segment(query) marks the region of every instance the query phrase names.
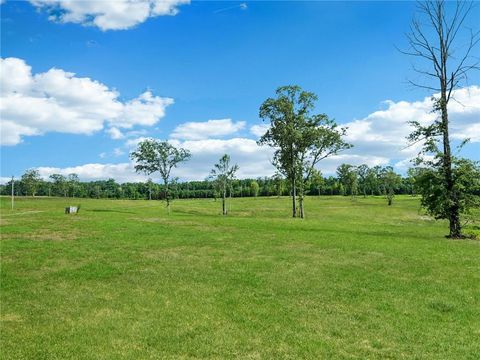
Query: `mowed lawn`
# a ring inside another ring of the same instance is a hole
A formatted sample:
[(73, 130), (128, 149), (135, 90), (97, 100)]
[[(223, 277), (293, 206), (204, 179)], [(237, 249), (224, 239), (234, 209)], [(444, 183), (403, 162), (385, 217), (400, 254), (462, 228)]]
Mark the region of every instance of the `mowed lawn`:
[[(289, 198), (261, 198), (233, 199), (229, 217), (220, 216), (220, 202), (209, 200), (178, 200), (173, 203), (173, 212), (168, 216), (163, 202), (33, 198), (17, 199), (15, 211), (11, 212), (9, 198), (1, 198), (1, 359), (294, 359), (480, 359), (480, 240), (446, 240), (447, 223), (433, 221), (420, 211), (418, 198), (397, 197), (390, 208), (383, 198), (314, 197), (306, 199), (306, 220), (290, 219)], [(63, 206), (82, 204), (79, 215), (64, 215)]]

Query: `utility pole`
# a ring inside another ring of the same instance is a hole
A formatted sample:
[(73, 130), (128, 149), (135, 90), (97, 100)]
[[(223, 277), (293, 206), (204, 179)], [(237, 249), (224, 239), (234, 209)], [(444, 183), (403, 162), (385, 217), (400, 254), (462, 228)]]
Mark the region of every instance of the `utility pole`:
[(14, 207), (14, 176), (12, 176), (11, 185), (11, 208), (13, 211)]

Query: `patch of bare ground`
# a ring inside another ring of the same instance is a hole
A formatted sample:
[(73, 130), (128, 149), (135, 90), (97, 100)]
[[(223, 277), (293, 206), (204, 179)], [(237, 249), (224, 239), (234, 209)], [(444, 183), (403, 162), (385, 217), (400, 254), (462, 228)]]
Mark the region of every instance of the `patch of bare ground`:
[(18, 234), (7, 234), (9, 235), (2, 234), (2, 239), (22, 240), (43, 241), (70, 241), (78, 239), (80, 236), (80, 231), (71, 229), (67, 230), (55, 230), (43, 229), (39, 229), (33, 232)]
[(5, 314), (1, 314), (0, 317), (0, 321), (3, 322), (22, 322), (23, 320), (23, 319), (20, 315), (12, 313), (9, 313)]
[(28, 214), (41, 213), (46, 211), (40, 210), (30, 210), (32, 211), (16, 212), (15, 212), (7, 214), (2, 214), (2, 218), (5, 217), (15, 216)]
[(167, 218), (153, 217), (155, 218), (142, 218), (134, 217), (128, 219), (131, 220), (155, 224), (160, 224), (168, 226), (180, 226), (193, 228), (200, 231), (206, 231), (227, 230), (231, 228), (222, 224), (213, 225), (204, 223), (199, 221), (183, 220), (178, 220)]

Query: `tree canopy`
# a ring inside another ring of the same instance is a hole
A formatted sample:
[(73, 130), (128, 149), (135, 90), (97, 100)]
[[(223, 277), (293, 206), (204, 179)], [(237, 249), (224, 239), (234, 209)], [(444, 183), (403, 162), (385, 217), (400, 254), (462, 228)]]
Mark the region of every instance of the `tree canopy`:
[[(304, 196), (306, 186), (318, 163), (322, 160), (352, 147), (342, 139), (346, 132), (346, 128), (339, 128), (336, 123), (325, 114), (314, 114), (315, 103), (318, 98), (313, 92), (304, 91), (301, 87), (294, 85), (279, 87), (276, 91), (276, 97), (266, 99), (260, 107), (259, 114), (262, 119), (270, 122), (270, 127), (257, 143), (261, 145), (268, 145), (274, 148), (274, 156), (272, 162), (279, 172), (285, 176), (289, 182), (292, 193), (292, 216), (304, 218)], [(297, 214), (297, 193), (299, 202), (299, 214)]]

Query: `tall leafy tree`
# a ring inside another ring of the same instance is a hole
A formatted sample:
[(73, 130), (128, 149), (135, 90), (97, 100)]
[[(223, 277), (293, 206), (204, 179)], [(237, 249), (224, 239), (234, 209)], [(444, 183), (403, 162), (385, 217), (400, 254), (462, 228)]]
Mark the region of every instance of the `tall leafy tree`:
[(285, 189), (285, 185), (284, 180), (281, 174), (277, 172), (273, 175), (271, 180), (272, 180), (274, 187), (275, 194), (279, 197), (284, 193)]
[(178, 164), (187, 160), (192, 156), (188, 150), (181, 148), (177, 148), (166, 141), (160, 141), (153, 139), (146, 139), (139, 143), (136, 150), (130, 154), (131, 159), (135, 161), (135, 168), (136, 172), (140, 172), (149, 175), (153, 173), (158, 172), (163, 180), (165, 196), (168, 211), (170, 212), (170, 202), (171, 202), (169, 185), (173, 182), (171, 175), (172, 169), (177, 167)]
[(53, 188), (54, 194), (58, 196), (58, 195), (66, 197), (68, 189), (67, 185), (67, 181), (66, 177), (60, 174), (52, 174), (48, 177), (52, 180), (53, 184)]
[(305, 122), (304, 127), (302, 131), (301, 144), (299, 148), (299, 167), (301, 172), (299, 182), (299, 203), (300, 217), (304, 219), (304, 202), (305, 190), (312, 177), (316, 171), (316, 166), (321, 160), (337, 154), (342, 151), (352, 147), (352, 145), (345, 142), (342, 137), (346, 134), (346, 128), (339, 128), (333, 119), (331, 119), (324, 113), (319, 115), (314, 115), (304, 118)]
[(227, 194), (227, 190), (230, 190), (230, 196), (232, 192), (232, 183), (239, 168), (237, 164), (233, 165), (230, 164), (230, 155), (224, 154), (220, 159), (218, 163), (214, 165), (214, 167), (211, 171), (210, 178), (214, 180), (220, 190), (222, 198), (222, 214), (227, 215), (228, 211), (226, 202)]
[[(466, 159), (455, 159), (453, 164), (452, 173), (455, 185), (454, 190), (457, 197), (459, 212), (467, 223), (476, 214), (471, 210), (480, 208), (480, 168), (477, 162)], [(448, 202), (448, 195), (445, 191), (445, 187), (443, 174), (436, 169), (431, 167), (425, 167), (423, 168), (416, 168), (415, 175), (415, 186), (421, 196), (421, 203), (428, 213), (437, 219), (448, 219), (449, 213), (449, 208), (444, 205)]]
[(381, 177), (382, 181), (385, 191), (385, 195), (389, 206), (392, 205), (395, 194), (397, 189), (401, 183), (401, 179), (400, 175), (396, 174), (391, 166), (386, 166), (388, 167), (383, 168), (381, 173)]
[[(440, 0), (418, 2), (419, 19), (415, 18), (412, 22), (411, 30), (407, 37), (410, 47), (405, 53), (422, 61), (413, 69), (427, 79), (426, 83), (410, 82), (414, 85), (435, 92), (433, 109), (438, 115), (437, 119), (429, 125), (422, 124), (418, 121), (411, 122), (415, 129), (408, 139), (413, 143), (421, 142), (424, 144), (422, 154), (433, 155), (434, 159), (426, 161), (424, 157), (420, 156), (418, 162), (431, 169), (430, 175), (437, 179), (442, 179), (441, 183), (445, 196), (441, 197), (444, 202), (431, 205), (424, 203), (428, 210), (434, 213), (435, 217), (449, 219), (449, 238), (462, 238), (460, 215), (462, 206), (458, 191), (459, 187), (456, 181), (459, 177), (454, 175), (456, 165), (452, 154), (450, 134), (451, 122), (449, 116), (449, 105), (454, 95), (454, 90), (465, 84), (470, 71), (479, 69), (478, 57), (473, 57), (473, 50), (480, 40), (480, 32), (473, 32), (470, 28), (465, 37), (462, 33), (465, 23), (474, 3), (467, 1), (459, 1), (452, 3)], [(428, 196), (429, 189), (423, 189), (427, 199), (441, 199), (434, 196)]]
[(251, 196), (256, 197), (257, 197), (259, 193), (260, 187), (257, 181), (255, 180), (254, 180), (250, 182), (250, 192)]
[(317, 195), (321, 195), (322, 189), (325, 183), (325, 181), (320, 171), (316, 169), (312, 172), (309, 182), (310, 192), (311, 193), (313, 193)]
[(367, 180), (369, 167), (365, 163), (360, 165), (356, 167), (356, 172), (358, 176), (358, 186), (360, 190), (364, 197), (366, 197), (367, 193), (368, 180), (367, 182)]
[(152, 194), (153, 182), (151, 178), (148, 178), (148, 179), (146, 183), (148, 187), (148, 200), (152, 200)]
[(275, 149), (272, 162), (281, 174), (285, 176), (289, 183), (292, 191), (292, 216), (297, 217), (297, 192), (299, 203), (299, 216), (304, 218), (304, 196), (306, 186), (318, 162), (351, 146), (341, 139), (345, 133), (345, 129), (337, 127), (336, 123), (325, 114), (313, 114), (317, 97), (314, 93), (305, 91), (298, 86), (283, 86), (276, 89), (276, 97), (265, 100), (261, 106), (259, 114), (262, 119), (270, 122), (270, 127), (257, 143), (261, 145), (269, 145)]
[(358, 184), (356, 169), (355, 167), (349, 164), (341, 164), (337, 169), (337, 176), (340, 182), (343, 186), (346, 192), (344, 195), (351, 194), (352, 198), (357, 194)]
[(369, 192), (372, 196), (376, 194), (378, 190), (378, 180), (376, 168), (372, 168), (368, 168), (365, 180), (365, 185)]
[(80, 183), (80, 180), (78, 174), (74, 173), (72, 173), (68, 175), (68, 190), (69, 192), (71, 197), (75, 197), (78, 191)]
[(406, 182), (409, 186), (410, 194), (415, 197), (418, 191), (418, 187), (416, 183), (417, 178), (421, 169), (417, 168), (409, 168), (407, 172), (407, 175)]
[(21, 182), (23, 185), (25, 189), (27, 197), (30, 193), (31, 196), (35, 196), (36, 193), (39, 186), (41, 182), (41, 178), (38, 170), (34, 169), (29, 169), (23, 174), (21, 178)]

